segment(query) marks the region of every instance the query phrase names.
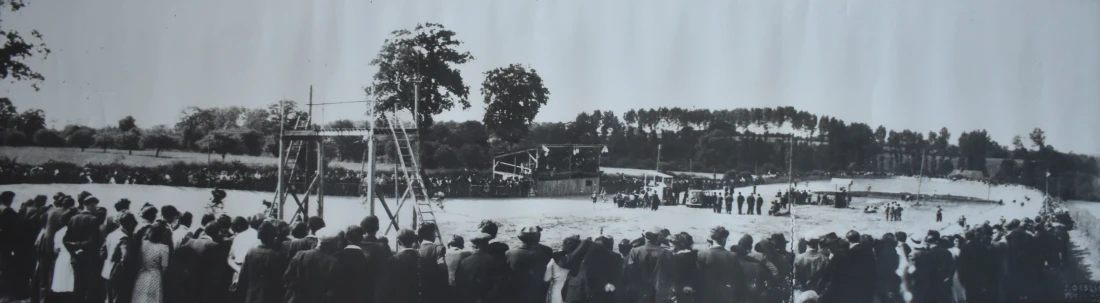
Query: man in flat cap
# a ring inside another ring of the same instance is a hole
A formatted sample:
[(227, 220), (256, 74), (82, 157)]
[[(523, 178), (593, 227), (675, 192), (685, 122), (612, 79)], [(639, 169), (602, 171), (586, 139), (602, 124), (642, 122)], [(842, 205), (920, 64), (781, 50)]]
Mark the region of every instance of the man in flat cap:
[(337, 252), (341, 231), (334, 228), (324, 228), (316, 232), (319, 243), (317, 248), (301, 252), (291, 259), (283, 278), (287, 289), (287, 303), (312, 302), (338, 302), (334, 289), (338, 285), (341, 271), (339, 260), (333, 255)]
[(794, 286), (796, 290), (804, 291), (811, 290), (813, 285), (815, 285), (818, 279), (818, 273), (828, 264), (828, 257), (821, 253), (819, 249), (821, 242), (819, 238), (814, 237), (809, 239), (807, 243), (807, 250), (795, 258), (794, 272), (795, 280)]
[[(786, 250), (788, 242), (782, 233), (773, 233), (767, 240), (771, 247), (765, 252), (768, 261), (776, 267), (776, 276), (775, 278), (778, 283), (772, 290), (774, 295), (780, 297), (787, 297), (792, 292), (794, 255), (790, 252)], [(869, 261), (874, 262), (873, 256)]]
[[(63, 240), (65, 247), (71, 255), (75, 279), (74, 283), (73, 296), (77, 302), (100, 302), (105, 299), (103, 291), (105, 284), (100, 275), (102, 263), (99, 252), (103, 242), (99, 227), (102, 221), (99, 216), (98, 198), (93, 197), (87, 197), (78, 213), (70, 219), (66, 226), (68, 230)], [(105, 220), (105, 209), (103, 213)]]
[(635, 247), (626, 258), (626, 274), (630, 275), (633, 282), (632, 288), (635, 292), (635, 297), (641, 302), (670, 302), (673, 293), (675, 272), (672, 263), (672, 251), (660, 247), (662, 228), (654, 228), (643, 233), (645, 244), (639, 247)]
[(458, 293), (457, 302), (504, 302), (505, 282), (509, 280), (510, 271), (506, 262), (489, 252), (490, 246), (489, 241), (494, 237), (486, 233), (480, 233), (470, 240), (474, 250), (473, 254), (459, 262), (455, 275), (455, 288)]
[(506, 260), (513, 274), (513, 280), (516, 284), (513, 302), (540, 302), (545, 301), (546, 285), (543, 281), (543, 276), (546, 270), (546, 266), (552, 257), (552, 250), (548, 247), (539, 243), (541, 236), (541, 227), (535, 226), (528, 226), (521, 229), (518, 237), (522, 244), (507, 251)]
[(708, 237), (710, 245), (707, 249), (699, 250), (697, 259), (698, 275), (695, 291), (697, 302), (729, 302), (742, 297), (744, 279), (741, 268), (735, 254), (725, 248), (730, 232), (723, 227), (718, 226), (711, 229)]
[(422, 223), (416, 234), (420, 240), (419, 254), (420, 264), (419, 268), (420, 274), (420, 282), (424, 291), (421, 300), (426, 303), (443, 302), (448, 300), (446, 291), (449, 287), (449, 278), (445, 259), (446, 253), (446, 249), (443, 245), (436, 243), (437, 235), (437, 226), (432, 222)]
[(420, 259), (419, 253), (415, 247), (420, 238), (413, 230), (403, 229), (397, 233), (397, 252), (392, 256), (387, 258), (384, 262), (375, 287), (375, 302), (421, 302), (421, 295), (431, 290), (421, 289), (419, 265)]
[(571, 303), (580, 302), (589, 303), (614, 302), (616, 297), (616, 290), (622, 285), (616, 285), (621, 263), (615, 258), (615, 254), (605, 244), (612, 239), (601, 237), (595, 241), (590, 238), (586, 239), (575, 249), (564, 257), (565, 268), (569, 270), (569, 276), (566, 280), (563, 292), (563, 301)]

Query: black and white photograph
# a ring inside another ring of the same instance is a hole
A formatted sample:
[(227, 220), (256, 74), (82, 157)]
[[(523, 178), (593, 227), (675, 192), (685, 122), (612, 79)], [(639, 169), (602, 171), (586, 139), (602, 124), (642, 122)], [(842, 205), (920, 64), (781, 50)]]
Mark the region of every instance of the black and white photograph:
[(131, 1), (0, 0), (0, 303), (811, 303), (1100, 302), (1100, 163), (1100, 51), (1100, 0), (807, 0), (577, 1), (573, 0)]

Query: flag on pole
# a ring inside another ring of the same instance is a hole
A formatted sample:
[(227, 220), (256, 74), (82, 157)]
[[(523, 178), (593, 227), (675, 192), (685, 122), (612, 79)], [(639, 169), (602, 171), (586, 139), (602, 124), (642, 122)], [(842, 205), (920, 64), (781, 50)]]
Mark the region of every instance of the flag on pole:
[(574, 155), (577, 155), (579, 153), (579, 149), (577, 148), (575, 148), (573, 152)]
[(550, 151), (548, 147), (546, 145), (542, 145), (542, 150), (544, 153), (544, 154), (548, 155), (549, 151)]
[(604, 146), (601, 152), (604, 153), (608, 153), (609, 151), (607, 147), (605, 146)]
[(1052, 174), (1048, 171), (1047, 173), (1046, 171), (1046, 177), (1050, 177), (1051, 175)]

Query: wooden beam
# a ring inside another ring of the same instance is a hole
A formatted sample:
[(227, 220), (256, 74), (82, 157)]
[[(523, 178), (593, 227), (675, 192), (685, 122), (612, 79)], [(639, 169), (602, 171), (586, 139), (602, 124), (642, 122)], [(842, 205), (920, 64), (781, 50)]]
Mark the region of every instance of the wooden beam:
[[(365, 128), (356, 128), (352, 129), (330, 129), (308, 130), (285, 130), (283, 136), (284, 139), (291, 140), (315, 140), (327, 137), (361, 137), (374, 135), (375, 136), (382, 136), (389, 137), (389, 134), (372, 134), (370, 130)], [(411, 134), (416, 133), (416, 129), (405, 129), (405, 131)]]

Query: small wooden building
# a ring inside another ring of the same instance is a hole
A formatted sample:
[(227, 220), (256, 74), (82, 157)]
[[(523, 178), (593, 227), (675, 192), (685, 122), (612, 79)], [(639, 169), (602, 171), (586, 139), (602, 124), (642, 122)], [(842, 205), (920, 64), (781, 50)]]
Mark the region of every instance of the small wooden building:
[(535, 183), (535, 194), (540, 197), (580, 196), (587, 196), (600, 192), (599, 183), (599, 176), (594, 177), (588, 177), (548, 180), (540, 180)]

